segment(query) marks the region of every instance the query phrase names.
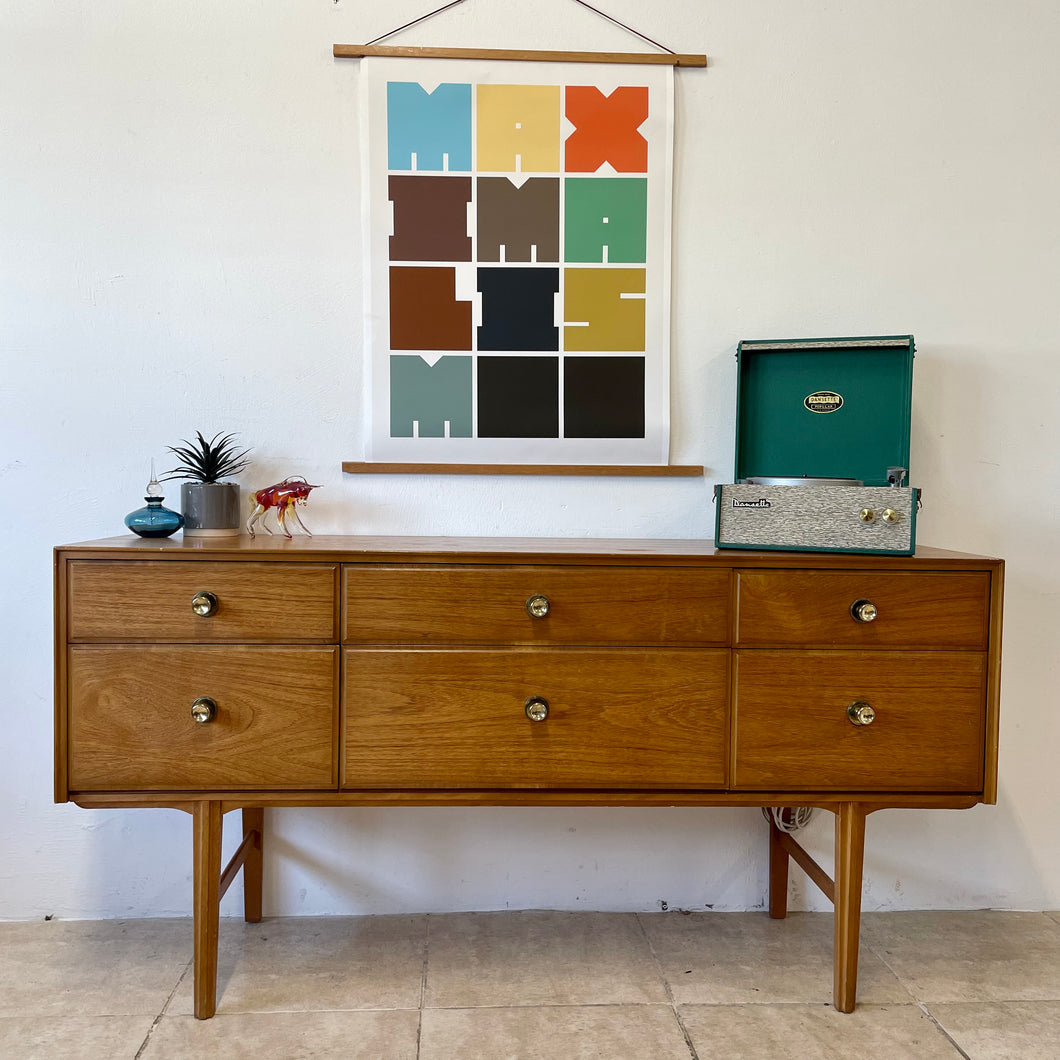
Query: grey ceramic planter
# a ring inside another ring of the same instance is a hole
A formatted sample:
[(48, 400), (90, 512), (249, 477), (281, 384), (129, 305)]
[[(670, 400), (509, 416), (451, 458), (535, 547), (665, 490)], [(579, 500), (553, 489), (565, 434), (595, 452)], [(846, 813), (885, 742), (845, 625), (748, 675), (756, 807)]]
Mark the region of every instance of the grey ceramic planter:
[(229, 482), (212, 483), (184, 482), (181, 489), (182, 513), (186, 522), (183, 529), (184, 536), (221, 536), (238, 535), (240, 531), (240, 490), (237, 483)]

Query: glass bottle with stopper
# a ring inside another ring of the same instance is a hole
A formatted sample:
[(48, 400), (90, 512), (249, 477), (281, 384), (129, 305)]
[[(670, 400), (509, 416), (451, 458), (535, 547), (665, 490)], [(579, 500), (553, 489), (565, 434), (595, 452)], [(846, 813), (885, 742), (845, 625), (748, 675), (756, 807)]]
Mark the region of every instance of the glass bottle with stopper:
[(163, 489), (156, 476), (154, 463), (152, 459), (151, 470), (151, 479), (145, 490), (146, 506), (128, 514), (124, 521), (127, 528), (142, 537), (168, 537), (183, 526), (184, 520), (180, 514), (163, 506)]

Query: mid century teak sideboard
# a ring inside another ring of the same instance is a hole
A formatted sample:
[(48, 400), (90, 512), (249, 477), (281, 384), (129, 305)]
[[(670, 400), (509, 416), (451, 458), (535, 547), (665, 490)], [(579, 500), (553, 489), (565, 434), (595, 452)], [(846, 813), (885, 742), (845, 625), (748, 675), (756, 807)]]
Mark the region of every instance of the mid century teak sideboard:
[[(882, 807), (963, 808), (996, 800), (1003, 562), (926, 547), (911, 557), (724, 551), (697, 541), (399, 538), (343, 536), (306, 538), (112, 539), (56, 548), (55, 799), (88, 807), (176, 807), (193, 817), (195, 1015), (205, 1019), (215, 1013), (219, 897), (242, 868), (246, 919), (262, 915), (263, 809), (274, 806), (411, 805), (583, 805), (816, 806), (835, 813), (835, 871), (831, 877), (788, 834), (769, 824), (769, 912), (785, 916), (789, 859), (794, 859), (834, 903), (834, 1006), (854, 1009), (866, 816)], [(222, 815), (241, 809), (244, 840), (226, 868), (221, 865)]]

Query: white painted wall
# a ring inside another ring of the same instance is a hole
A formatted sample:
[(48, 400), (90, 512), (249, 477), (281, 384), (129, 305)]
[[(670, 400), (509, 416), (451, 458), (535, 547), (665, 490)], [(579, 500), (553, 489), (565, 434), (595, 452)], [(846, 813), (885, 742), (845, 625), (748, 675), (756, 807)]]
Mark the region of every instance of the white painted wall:
[[(332, 42), (361, 42), (425, 11), (424, 0), (216, 3), (205, 0), (7, 0), (0, 8), (0, 466), (5, 694), (0, 699), (0, 918), (167, 915), (190, 911), (190, 819), (176, 811), (88, 811), (51, 804), (51, 545), (122, 532), (122, 515), (139, 504), (151, 457), (194, 430), (234, 430), (257, 449), (249, 484), (300, 472), (321, 483), (307, 516), (317, 532), (709, 537), (711, 482), (731, 477), (735, 345), (740, 338), (913, 332), (916, 336), (913, 478), (924, 489), (920, 542), (1005, 556), (1008, 566), (1000, 804), (963, 812), (886, 811), (869, 819), (866, 907), (1060, 907), (1058, 646), (1060, 406), (1060, 8), (1050, 0), (755, 0), (607, 0), (607, 9), (675, 48), (708, 52), (710, 69), (681, 72), (674, 224), (673, 461), (707, 464), (705, 481), (341, 476), (340, 461), (360, 458), (360, 248), (358, 226), (357, 63), (331, 60)], [(481, 809), (271, 811), (266, 903), (272, 915), (536, 907), (614, 909), (758, 907), (765, 891), (765, 838), (757, 810)], [(400, 38), (402, 43), (625, 50), (638, 42), (567, 0), (471, 1)], [(813, 823), (807, 842), (826, 855), (831, 817)]]

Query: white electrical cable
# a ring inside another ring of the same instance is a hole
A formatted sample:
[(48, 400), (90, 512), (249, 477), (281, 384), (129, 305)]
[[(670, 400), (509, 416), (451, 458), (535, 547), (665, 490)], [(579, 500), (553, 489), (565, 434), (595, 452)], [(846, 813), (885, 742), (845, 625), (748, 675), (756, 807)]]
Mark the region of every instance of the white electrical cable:
[(778, 830), (790, 834), (794, 833), (805, 827), (811, 820), (815, 812), (815, 808), (809, 807), (762, 807), (762, 812), (765, 817), (772, 820)]

